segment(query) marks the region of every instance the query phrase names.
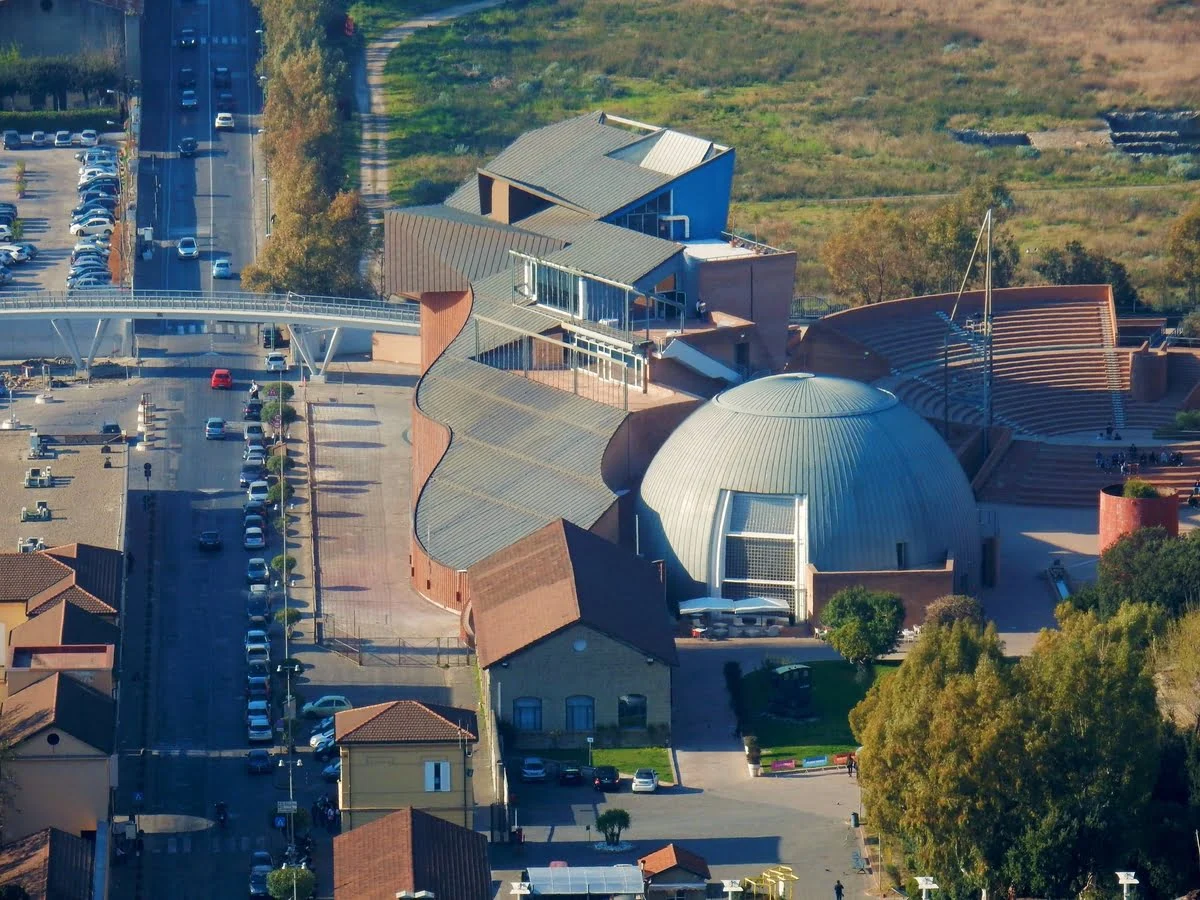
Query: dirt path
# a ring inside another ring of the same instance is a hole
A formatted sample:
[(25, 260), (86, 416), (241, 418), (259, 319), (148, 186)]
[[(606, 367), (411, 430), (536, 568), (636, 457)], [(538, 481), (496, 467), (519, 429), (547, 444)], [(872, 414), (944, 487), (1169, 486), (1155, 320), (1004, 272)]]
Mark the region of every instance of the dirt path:
[(420, 16), (398, 25), (367, 45), (365, 52), (365, 66), (361, 60), (355, 71), (355, 91), (356, 105), (362, 120), (361, 153), (361, 189), (364, 200), (374, 220), (381, 219), (383, 209), (389, 205), (388, 188), (388, 156), (387, 149), (388, 127), (385, 93), (383, 89), (384, 71), (388, 59), (397, 46), (417, 30), (442, 24), (459, 17), (501, 5), (504, 0), (477, 0)]

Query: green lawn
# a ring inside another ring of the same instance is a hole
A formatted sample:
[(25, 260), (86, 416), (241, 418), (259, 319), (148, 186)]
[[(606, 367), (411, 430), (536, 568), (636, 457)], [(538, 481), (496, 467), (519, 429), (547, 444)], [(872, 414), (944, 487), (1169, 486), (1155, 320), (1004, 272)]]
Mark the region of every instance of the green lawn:
[(812, 670), (812, 715), (818, 717), (818, 721), (807, 723), (779, 719), (765, 715), (769, 697), (769, 676), (767, 670), (759, 670), (743, 675), (749, 723), (745, 731), (758, 737), (764, 765), (768, 766), (774, 760), (826, 755), (852, 750), (857, 746), (848, 723), (848, 712), (863, 698), (874, 681), (890, 675), (898, 667), (898, 663), (882, 663), (864, 671), (845, 661), (818, 661), (807, 663)]
[(360, 0), (351, 4), (348, 14), (354, 19), (357, 28), (367, 40), (373, 39), (388, 29), (425, 13), (456, 5), (463, 0)]
[[(655, 769), (658, 773), (660, 782), (666, 784), (674, 783), (674, 772), (667, 749), (660, 747), (645, 747), (641, 748), (616, 748), (594, 749), (592, 755), (592, 764), (597, 766), (604, 765), (615, 766), (622, 774), (631, 775), (637, 768), (647, 767)], [(523, 755), (563, 761), (570, 761), (585, 766), (588, 762), (588, 752), (586, 748), (578, 749), (548, 748), (550, 749), (530, 749), (521, 751)]]
[[(1062, 142), (1062, 149), (987, 148), (959, 143), (947, 132), (950, 127), (1045, 130), (1104, 128), (1097, 111), (1125, 106), (1186, 105), (1193, 98), (1192, 70), (1175, 35), (1186, 27), (1183, 3), (1130, 8), (1118, 24), (1132, 40), (1105, 42), (1102, 56), (1072, 44), (1071, 35), (1110, 32), (1092, 3), (1070, 0), (1045, 8), (1011, 8), (996, 0), (965, 15), (956, 4), (918, 0), (881, 15), (869, 0), (811, 4), (752, 0), (735, 16), (714, 0), (660, 0), (642, 5), (620, 0), (528, 0), (417, 32), (387, 66), (392, 198), (399, 203), (435, 203), (486, 159), (528, 129), (600, 108), (640, 121), (663, 124), (734, 146), (739, 154), (730, 225), (798, 253), (797, 294), (828, 294), (831, 287), (816, 254), (830, 231), (855, 210), (846, 198), (911, 197), (917, 205), (934, 202), (929, 195), (958, 191), (974, 177), (997, 176), (1007, 180), (1019, 203), (1011, 224), (1027, 254), (1020, 275), (1031, 279), (1036, 252), (1077, 237), (1125, 262), (1137, 286), (1157, 297), (1172, 290), (1162, 285), (1164, 235), (1173, 216), (1200, 193), (1200, 163), (1196, 158), (1136, 160), (1109, 147)], [(368, 32), (440, 3), (436, 0), (360, 0), (353, 8)], [(1148, 68), (1136, 53), (1152, 53), (1162, 64)]]

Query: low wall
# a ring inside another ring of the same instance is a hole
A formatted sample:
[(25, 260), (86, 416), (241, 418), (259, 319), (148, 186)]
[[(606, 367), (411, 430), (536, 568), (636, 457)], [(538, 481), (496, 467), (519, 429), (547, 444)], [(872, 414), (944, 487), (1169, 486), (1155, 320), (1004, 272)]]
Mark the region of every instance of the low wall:
[(1013, 442), (1013, 435), (1011, 429), (1004, 427), (993, 429), (992, 450), (972, 478), (971, 483), (972, 490), (978, 495), (1005, 456)]
[(1144, 527), (1162, 526), (1171, 537), (1178, 537), (1180, 501), (1174, 492), (1166, 492), (1164, 496), (1152, 498), (1127, 498), (1123, 496), (1123, 484), (1114, 484), (1101, 490), (1099, 496), (1099, 550), (1101, 554), (1124, 536)]
[(1151, 402), (1159, 400), (1166, 394), (1168, 387), (1168, 356), (1164, 353), (1141, 348), (1130, 353), (1130, 390), (1133, 400)]
[(924, 622), (926, 606), (937, 598), (954, 593), (955, 577), (953, 560), (948, 560), (944, 568), (899, 570), (842, 572), (822, 572), (809, 565), (808, 586), (810, 621), (819, 621), (821, 613), (834, 594), (843, 589), (860, 585), (870, 590), (894, 593), (903, 600), (905, 609), (904, 627), (919, 625)]

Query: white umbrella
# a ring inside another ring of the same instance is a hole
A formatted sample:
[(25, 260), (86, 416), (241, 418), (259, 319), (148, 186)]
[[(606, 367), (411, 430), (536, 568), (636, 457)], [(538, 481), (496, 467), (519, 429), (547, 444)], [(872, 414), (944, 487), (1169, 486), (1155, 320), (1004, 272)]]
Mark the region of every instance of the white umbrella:
[(680, 604), (680, 614), (685, 615), (692, 615), (706, 613), (733, 612), (735, 608), (734, 601), (725, 598), (715, 597), (705, 597), (685, 601)]

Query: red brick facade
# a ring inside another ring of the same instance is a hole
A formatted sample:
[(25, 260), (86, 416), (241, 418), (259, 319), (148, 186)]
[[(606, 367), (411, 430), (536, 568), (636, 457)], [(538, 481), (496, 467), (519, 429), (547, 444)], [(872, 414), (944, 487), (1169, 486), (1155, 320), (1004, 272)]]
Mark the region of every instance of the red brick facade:
[(1123, 536), (1144, 527), (1161, 526), (1172, 536), (1179, 536), (1179, 501), (1174, 493), (1158, 498), (1135, 499), (1122, 496), (1123, 486), (1118, 484), (1104, 489), (1099, 493), (1099, 551), (1102, 553)]

